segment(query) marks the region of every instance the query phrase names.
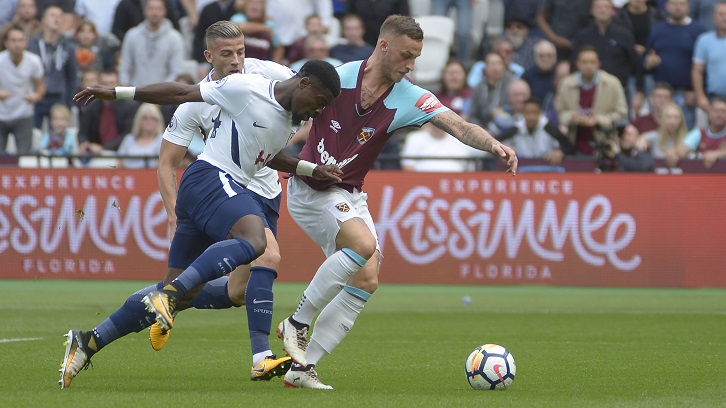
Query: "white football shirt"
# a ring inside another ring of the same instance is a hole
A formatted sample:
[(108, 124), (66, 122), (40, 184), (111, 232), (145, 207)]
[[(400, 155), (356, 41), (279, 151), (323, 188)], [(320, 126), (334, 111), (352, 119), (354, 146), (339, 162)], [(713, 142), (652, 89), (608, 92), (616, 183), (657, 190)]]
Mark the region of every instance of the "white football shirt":
[(292, 113), (284, 109), (274, 97), (274, 88), (279, 81), (271, 80), (256, 74), (233, 74), (219, 80), (200, 84), (201, 94), (205, 102), (219, 106), (221, 110), (220, 116), (214, 120), (215, 124), (207, 138), (205, 148), (197, 159), (206, 161), (225, 172), (242, 185), (247, 186), (255, 173), (266, 165), (279, 151), (283, 149), (300, 127), (292, 125)]
[[(200, 130), (206, 139), (214, 129), (215, 123), (215, 118), (220, 119), (221, 107), (203, 102), (190, 102), (179, 105), (164, 133), (163, 139), (180, 146), (189, 147), (196, 131)], [(272, 199), (281, 194), (281, 188), (277, 171), (265, 166), (256, 173), (247, 186), (250, 190), (268, 199)], [(269, 61), (265, 61), (246, 57), (243, 70), (243, 74), (259, 74), (270, 79), (285, 80), (295, 75), (288, 67)], [(212, 82), (213, 69), (200, 84), (207, 82)]]

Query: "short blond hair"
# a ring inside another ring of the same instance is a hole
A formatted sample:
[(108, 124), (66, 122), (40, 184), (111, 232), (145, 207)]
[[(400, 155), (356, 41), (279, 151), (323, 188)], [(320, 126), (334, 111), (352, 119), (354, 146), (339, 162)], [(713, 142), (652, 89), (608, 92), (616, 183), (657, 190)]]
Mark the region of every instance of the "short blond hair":
[(236, 39), (244, 36), (239, 26), (235, 23), (224, 21), (217, 21), (208, 27), (205, 32), (205, 41), (208, 49), (210, 44), (218, 39)]
[(416, 41), (423, 41), (424, 34), (420, 26), (412, 16), (392, 15), (387, 17), (380, 29), (379, 37), (391, 36), (395, 37), (406, 36)]

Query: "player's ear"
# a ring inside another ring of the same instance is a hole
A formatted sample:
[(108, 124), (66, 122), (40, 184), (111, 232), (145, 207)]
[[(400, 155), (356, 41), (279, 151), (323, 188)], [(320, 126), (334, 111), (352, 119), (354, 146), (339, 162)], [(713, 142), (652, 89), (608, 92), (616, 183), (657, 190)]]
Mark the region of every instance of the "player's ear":
[(302, 77), (299, 82), (298, 87), (301, 89), (303, 89), (307, 87), (311, 84), (310, 78), (308, 77)]
[(207, 62), (211, 64), (212, 62), (212, 56), (210, 51), (208, 50), (203, 50), (204, 56)]

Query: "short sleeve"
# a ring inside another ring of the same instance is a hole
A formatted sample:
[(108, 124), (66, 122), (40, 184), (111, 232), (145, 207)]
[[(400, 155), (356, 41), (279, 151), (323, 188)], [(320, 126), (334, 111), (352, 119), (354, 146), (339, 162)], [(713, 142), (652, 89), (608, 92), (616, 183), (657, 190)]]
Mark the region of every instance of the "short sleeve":
[(180, 146), (189, 147), (198, 128), (202, 127), (203, 123), (200, 114), (201, 110), (197, 108), (200, 103), (183, 103), (175, 111), (173, 116), (163, 134), (163, 139)]
[(692, 58), (693, 63), (701, 64), (705, 64), (708, 57), (707, 37), (708, 33), (700, 35), (697, 39), (695, 45), (693, 55), (693, 60)]
[(438, 114), (451, 110), (443, 105), (433, 93), (429, 91), (412, 84), (406, 85), (400, 82), (401, 88), (394, 89), (395, 94), (389, 95), (385, 102), (387, 108), (396, 110), (395, 116), (388, 131), (391, 132), (401, 128), (412, 126), (422, 126)]
[[(244, 109), (249, 101), (249, 88), (248, 83), (254, 75), (232, 74), (220, 79), (216, 81), (205, 82), (199, 85), (201, 94), (204, 101), (210, 104), (217, 105), (232, 116), (235, 116)], [(258, 75), (253, 77), (260, 78)]]
[(686, 136), (683, 142), (683, 145), (688, 146), (693, 152), (697, 151), (701, 140), (701, 129), (697, 128), (690, 131)]

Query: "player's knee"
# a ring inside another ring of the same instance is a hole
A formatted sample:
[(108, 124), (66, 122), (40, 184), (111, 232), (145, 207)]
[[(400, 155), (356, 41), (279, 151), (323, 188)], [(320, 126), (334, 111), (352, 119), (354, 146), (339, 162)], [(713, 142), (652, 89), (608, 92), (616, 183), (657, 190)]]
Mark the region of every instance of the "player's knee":
[(258, 258), (264, 254), (267, 244), (266, 236), (263, 234), (256, 234), (254, 235), (246, 236), (242, 238), (250, 244), (255, 252), (256, 258)]
[(363, 275), (359, 276), (357, 274), (349, 278), (348, 285), (358, 288), (370, 294), (372, 294), (377, 290), (378, 286), (378, 280), (377, 276), (371, 276)]
[(268, 247), (260, 257), (255, 260), (254, 265), (257, 266), (267, 267), (276, 271), (279, 270), (279, 266), (281, 261), (281, 256), (278, 250), (274, 250)]
[(370, 238), (362, 239), (348, 243), (351, 245), (345, 245), (345, 247), (353, 251), (361, 257), (367, 260), (371, 258), (374, 254), (376, 250), (376, 243), (375, 238), (371, 237)]

